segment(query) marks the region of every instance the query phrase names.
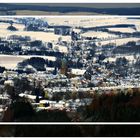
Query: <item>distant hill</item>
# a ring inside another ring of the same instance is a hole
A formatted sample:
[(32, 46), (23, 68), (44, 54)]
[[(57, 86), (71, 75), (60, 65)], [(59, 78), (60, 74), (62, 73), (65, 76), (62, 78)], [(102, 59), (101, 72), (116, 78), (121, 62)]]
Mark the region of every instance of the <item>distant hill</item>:
[(96, 5), (96, 4), (92, 6), (88, 6), (76, 5), (75, 6), (66, 4), (68, 5), (61, 4), (63, 5), (43, 4), (18, 4), (14, 3), (16, 4), (0, 4), (0, 11), (17, 11), (22, 10), (26, 11), (26, 10), (31, 12), (32, 11), (41, 11), (52, 12), (57, 12), (61, 14), (63, 13), (64, 14), (71, 13), (71, 12), (75, 13), (75, 14), (80, 12), (83, 13), (83, 12), (87, 13), (92, 13), (113, 15), (140, 15), (140, 5), (132, 5), (132, 8), (131, 6), (126, 4), (126, 5), (119, 6), (115, 6), (111, 4), (110, 6), (108, 5), (109, 6), (104, 5), (106, 6), (101, 5), (103, 6)]

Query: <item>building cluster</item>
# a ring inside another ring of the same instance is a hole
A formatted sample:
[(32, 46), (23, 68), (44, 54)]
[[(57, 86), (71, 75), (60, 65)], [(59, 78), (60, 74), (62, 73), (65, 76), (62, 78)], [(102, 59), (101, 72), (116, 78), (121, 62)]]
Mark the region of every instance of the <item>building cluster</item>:
[[(28, 61), (31, 63), (21, 65), (15, 69), (6, 70), (0, 74), (0, 81), (1, 89), (6, 90), (2, 94), (9, 91), (4, 89), (8, 85), (15, 88), (10, 93), (18, 91), (18, 96), (24, 98), (22, 97), (29, 99), (33, 106), (37, 111), (43, 109), (58, 109), (62, 110), (65, 109), (68, 111), (76, 111), (80, 106), (84, 106), (90, 104), (92, 100), (89, 94), (96, 93), (94, 92), (102, 93), (106, 91), (111, 91), (115, 89), (128, 89), (136, 87), (139, 88), (140, 84), (140, 73), (139, 69), (136, 64), (138, 64), (140, 59), (138, 53), (131, 52), (127, 55), (126, 53), (122, 54), (113, 51), (118, 47), (115, 43), (109, 43), (106, 45), (101, 45), (101, 39), (99, 43), (97, 38), (83, 38), (80, 33), (75, 32), (74, 27), (66, 26), (49, 26), (47, 22), (42, 22), (42, 20), (25, 19), (21, 19), (17, 21), (22, 24), (24, 23), (26, 27), (25, 31), (34, 31), (36, 34), (36, 31), (51, 32), (60, 36), (60, 38), (55, 42), (44, 42), (40, 40), (34, 40), (28, 36), (20, 36), (14, 35), (0, 39), (0, 54), (25, 55), (30, 56), (35, 55), (40, 57), (49, 55), (55, 57), (55, 60), (49, 63), (45, 60), (51, 61), (46, 58), (42, 61), (44, 68), (42, 71), (38, 70), (35, 68), (41, 64), (35, 61)], [(23, 83), (28, 85), (30, 89), (24, 89), (25, 86), (21, 87), (17, 84), (16, 80), (20, 81), (23, 86)], [(61, 37), (63, 36), (69, 36), (72, 38), (68, 41), (64, 41)], [(60, 51), (61, 47), (67, 47), (67, 52)], [(127, 47), (131, 44), (125, 44), (123, 46)], [(138, 42), (136, 42), (137, 46), (139, 45)], [(12, 95), (8, 96), (10, 99)], [(134, 58), (130, 59), (130, 56)], [(18, 71), (24, 69), (24, 71)], [(81, 31), (82, 34), (82, 28)]]

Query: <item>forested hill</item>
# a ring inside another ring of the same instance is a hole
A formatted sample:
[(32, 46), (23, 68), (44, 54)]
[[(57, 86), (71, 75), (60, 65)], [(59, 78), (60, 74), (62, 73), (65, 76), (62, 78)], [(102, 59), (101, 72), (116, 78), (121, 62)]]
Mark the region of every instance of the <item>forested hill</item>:
[(1, 5), (0, 10), (0, 11), (4, 11), (9, 10), (9, 11), (16, 10), (26, 10), (39, 11), (56, 12), (64, 13), (75, 12), (83, 12), (96, 13), (101, 14), (118, 15), (139, 15), (140, 13), (140, 7), (124, 7), (118, 8), (120, 7), (111, 8), (111, 6), (109, 7), (98, 7), (94, 6), (92, 9), (92, 7), (72, 6), (67, 6), (69, 5), (63, 6), (64, 5), (56, 6), (44, 5), (36, 4), (37, 5), (28, 4), (30, 5), (26, 4), (15, 4), (17, 3), (13, 4), (0, 4)]

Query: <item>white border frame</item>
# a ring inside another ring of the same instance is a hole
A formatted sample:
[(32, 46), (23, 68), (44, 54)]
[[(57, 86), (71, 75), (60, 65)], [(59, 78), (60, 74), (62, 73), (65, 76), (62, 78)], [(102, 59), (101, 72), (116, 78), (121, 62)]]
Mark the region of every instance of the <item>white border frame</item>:
[[(0, 122), (0, 125), (140, 125), (140, 122)], [(18, 18), (23, 17), (38, 17), (43, 18), (41, 17), (53, 18), (57, 17), (58, 18), (72, 18), (70, 17), (82, 18), (86, 17), (93, 18), (101, 18), (116, 17), (121, 18), (125, 17), (123, 18), (132, 17), (136, 17), (140, 18), (140, 14), (139, 16), (132, 15), (130, 16), (124, 15), (97, 15), (99, 16), (93, 15), (88, 15), (90, 16), (83, 15), (85, 16), (79, 15), (66, 15), (68, 16), (60, 15), (54, 15), (56, 16), (50, 15), (46, 15), (48, 16), (44, 15), (39, 16), (31, 15), (19, 15), (21, 16), (17, 15), (16, 16), (14, 15), (15, 16), (3, 15), (5, 16), (0, 16), (0, 18), (16, 18), (20, 17)]]

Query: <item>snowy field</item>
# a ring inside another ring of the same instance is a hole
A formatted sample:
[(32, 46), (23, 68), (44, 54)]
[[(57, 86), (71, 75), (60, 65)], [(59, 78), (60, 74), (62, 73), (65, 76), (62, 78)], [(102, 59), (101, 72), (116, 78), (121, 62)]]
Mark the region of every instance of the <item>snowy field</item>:
[(106, 33), (108, 32), (101, 32), (97, 31), (99, 32), (93, 31), (90, 31), (86, 32), (82, 34), (80, 34), (84, 37), (91, 37), (104, 38), (113, 37), (117, 37), (117, 35)]
[[(74, 27), (93, 27), (109, 25), (124, 24), (134, 24), (136, 27), (137, 31), (140, 31), (140, 20), (138, 19), (128, 19), (125, 17), (107, 17), (100, 16), (102, 17), (92, 16), (82, 16), (84, 17), (79, 16), (75, 17), (75, 16), (64, 16), (59, 17), (51, 16), (49, 17), (39, 17), (42, 19), (45, 21), (46, 21), (51, 25), (63, 25), (72, 26), (76, 32), (78, 32), (79, 34), (80, 30), (79, 29), (75, 29)], [(71, 42), (71, 37), (69, 36), (65, 36), (55, 35), (54, 33), (50, 32), (42, 32), (24, 31), (24, 27), (26, 26), (19, 24), (14, 24), (14, 26), (19, 30), (12, 32), (7, 30), (7, 27), (11, 25), (7, 23), (0, 23), (0, 37), (7, 37), (11, 35), (18, 35), (25, 36), (29, 36), (33, 39), (41, 40), (44, 42), (51, 42), (55, 44), (58, 40), (61, 37), (63, 41)], [(32, 57), (34, 56), (20, 56), (4, 55), (0, 55), (0, 66), (4, 66), (7, 68), (15, 68), (17, 64), (18, 63), (28, 58)], [(116, 45), (117, 46), (125, 44), (129, 42), (130, 41), (136, 41), (140, 40), (139, 38), (123, 38), (121, 39), (113, 39), (105, 41), (102, 40), (100, 43), (102, 45), (106, 45), (110, 43), (115, 43)], [(104, 32), (101, 32), (89, 31), (82, 34), (81, 33), (82, 36), (91, 37), (104, 38), (108, 38), (112, 37), (114, 38), (118, 36)], [(130, 28), (109, 28), (109, 30), (114, 31), (127, 32), (131, 33), (135, 31), (134, 29)], [(61, 52), (67, 53), (68, 51), (67, 47), (60, 45), (54, 45), (54, 48), (58, 49)], [(49, 60), (55, 61), (55, 57), (43, 56), (39, 56), (37, 57), (42, 57), (46, 59), (51, 59)], [(15, 21), (14, 17), (13, 20)], [(2, 18), (5, 19), (7, 18)], [(11, 19), (13, 18), (8, 18)]]
[[(128, 42), (135, 41), (139, 41), (140, 39), (140, 38), (121, 38), (119, 39), (109, 40), (105, 41), (101, 41), (100, 44), (101, 45), (106, 45), (110, 43), (113, 43), (114, 44), (115, 42), (116, 46), (120, 46), (128, 43)], [(98, 44), (98, 43), (97, 42), (97, 44)]]
[[(9, 31), (8, 32), (7, 27), (11, 24), (5, 23), (0, 23), (0, 37), (6, 37), (12, 35), (28, 36), (29, 36), (33, 39), (42, 40), (44, 42), (48, 42), (52, 41), (53, 42), (57, 42), (59, 37), (60, 37), (60, 35), (55, 35), (54, 33), (44, 32), (40, 32), (26, 31), (22, 30), (24, 29), (24, 26), (20, 24), (14, 24), (14, 28), (15, 27), (19, 30), (17, 31), (13, 31), (15, 32)], [(68, 41), (70, 40), (70, 36), (61, 36), (61, 37), (63, 41)]]
[(68, 17), (70, 16), (65, 17), (61, 16), (63, 17), (56, 17), (50, 16), (52, 17), (46, 17), (42, 18), (43, 20), (48, 22), (51, 25), (67, 25), (67, 26), (69, 25), (75, 27), (75, 26), (77, 27), (81, 26), (79, 27), (93, 27), (109, 25), (124, 24), (134, 24), (139, 26), (140, 24), (140, 20), (138, 19), (127, 19), (127, 17), (114, 17), (104, 16), (106, 17), (102, 16), (78, 16), (74, 17), (76, 16)]
[(112, 31), (124, 33), (132, 33), (137, 31), (131, 28), (107, 28), (111, 31)]
[(124, 57), (131, 62), (135, 60), (134, 57), (134, 55), (120, 55), (119, 57), (119, 55), (115, 57), (110, 57), (105, 59), (104, 62), (108, 62), (107, 61), (111, 62), (115, 62), (117, 58), (123, 58)]
[(28, 59), (32, 57), (39, 57), (53, 61), (57, 60), (56, 59), (55, 57), (49, 56), (40, 56), (32, 55), (28, 56), (22, 55), (18, 56), (10, 55), (0, 55), (0, 66), (3, 66), (8, 69), (12, 69), (16, 68), (16, 67), (18, 63), (24, 61), (22, 60)]

